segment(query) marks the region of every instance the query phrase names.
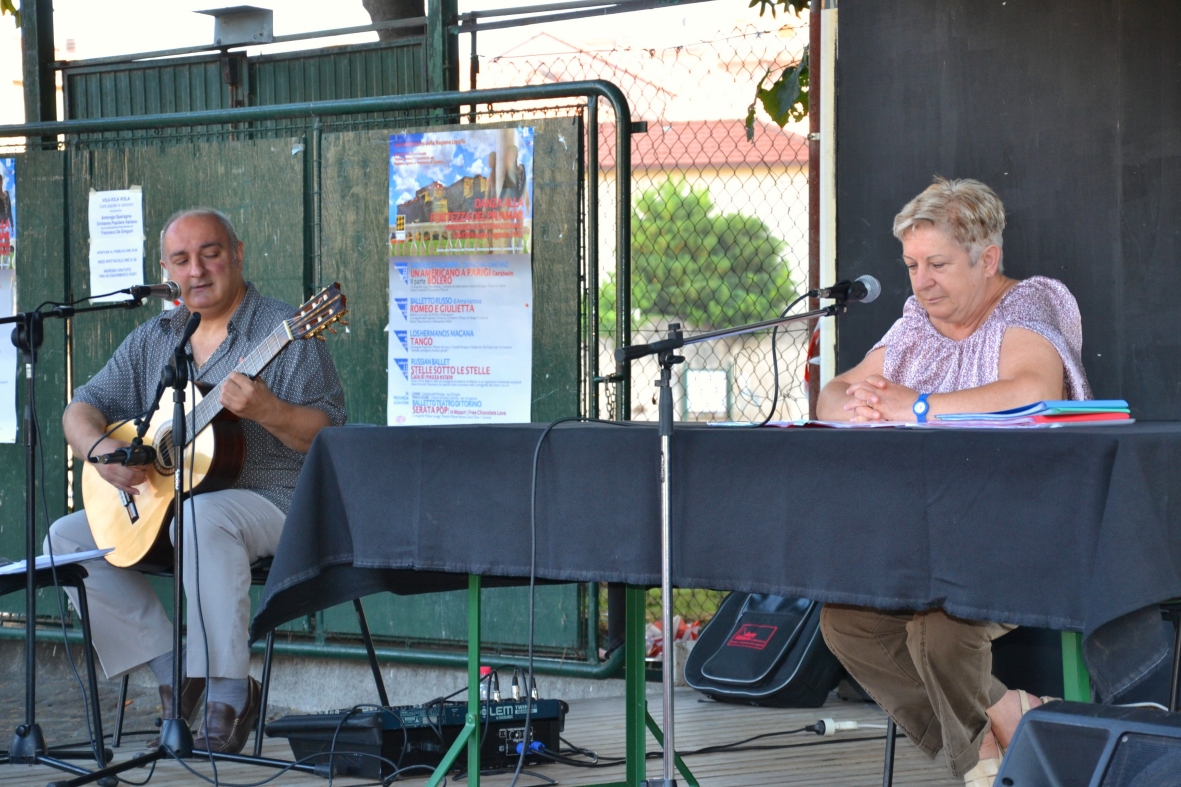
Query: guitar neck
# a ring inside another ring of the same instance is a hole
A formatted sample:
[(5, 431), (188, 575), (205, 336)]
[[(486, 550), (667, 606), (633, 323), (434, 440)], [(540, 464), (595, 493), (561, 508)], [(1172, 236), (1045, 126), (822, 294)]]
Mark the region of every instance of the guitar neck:
[[(233, 370), (253, 380), (293, 340), (288, 325), (284, 322), (246, 356)], [(220, 400), (220, 394), (225, 383), (224, 379), (214, 387), (190, 412), (186, 425), (186, 444), (192, 441), (223, 409)]]

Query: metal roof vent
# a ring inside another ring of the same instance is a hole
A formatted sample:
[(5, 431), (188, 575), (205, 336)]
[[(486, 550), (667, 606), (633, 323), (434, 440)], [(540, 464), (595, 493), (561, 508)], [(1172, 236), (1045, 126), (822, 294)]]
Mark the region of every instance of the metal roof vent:
[(273, 11), (269, 9), (245, 5), (215, 9), (196, 11), (196, 13), (213, 16), (215, 20), (214, 46), (222, 47), (269, 43), (273, 41)]

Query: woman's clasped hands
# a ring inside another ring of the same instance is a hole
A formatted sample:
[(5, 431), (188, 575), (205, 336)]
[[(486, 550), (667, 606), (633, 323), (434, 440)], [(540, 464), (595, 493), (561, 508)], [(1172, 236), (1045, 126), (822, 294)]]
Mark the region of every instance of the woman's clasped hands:
[(857, 422), (890, 421), (902, 422), (906, 421), (913, 422), (917, 420), (912, 408), (918, 397), (918, 392), (905, 386), (890, 381), (878, 374), (874, 374), (861, 381), (850, 384), (845, 393), (849, 399), (842, 408), (853, 413), (851, 420)]

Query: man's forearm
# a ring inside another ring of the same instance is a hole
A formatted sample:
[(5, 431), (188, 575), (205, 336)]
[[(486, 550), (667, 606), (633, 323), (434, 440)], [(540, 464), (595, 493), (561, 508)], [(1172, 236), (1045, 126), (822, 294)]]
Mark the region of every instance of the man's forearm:
[(277, 404), (265, 420), (258, 423), (289, 448), (300, 453), (307, 453), (317, 433), (322, 429), (330, 425), (328, 417), (322, 410), (313, 407), (296, 405), (276, 399)]
[(63, 429), (65, 437), (77, 458), (85, 458), (91, 447), (102, 437), (107, 427), (106, 417), (96, 408), (83, 402), (71, 402), (63, 413)]

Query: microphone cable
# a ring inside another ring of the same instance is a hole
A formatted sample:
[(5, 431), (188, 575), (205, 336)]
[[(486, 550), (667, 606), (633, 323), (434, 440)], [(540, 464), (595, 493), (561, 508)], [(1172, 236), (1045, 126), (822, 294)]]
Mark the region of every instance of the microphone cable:
[[(98, 707), (100, 699), (96, 696), (90, 699), (72, 654), (66, 624), (66, 615), (53, 547), (52, 538), (48, 530), (51, 524), (47, 502), (45, 480), (44, 442), (40, 428), (34, 396), (29, 402), (31, 426), (36, 436), (36, 451), (40, 469), (39, 482), (42, 514), (46, 523), (46, 536), (45, 543), (55, 590), (55, 594), (63, 639), (63, 645), (70, 668), (81, 693), (88, 738), (100, 768), (106, 765), (104, 740), (96, 740), (95, 733), (91, 723), (91, 701)], [(26, 676), (30, 680), (35, 680), (35, 676)]]
[(632, 422), (611, 421), (583, 416), (569, 416), (549, 423), (539, 437), (533, 453), (531, 477), (530, 520), (530, 554), (527, 652), (527, 669), (524, 677), (525, 683), (526, 711), (522, 735), (522, 744), (510, 787), (516, 787), (528, 752), (531, 734), (534, 676), (534, 643), (535, 599), (537, 564), (537, 497), (539, 458), (542, 447), (553, 429), (561, 424), (572, 422), (605, 424), (618, 427), (632, 426)]
[[(781, 326), (776, 325), (772, 330), (771, 343), (771, 351), (773, 378), (773, 391), (770, 409), (765, 418), (760, 422), (750, 426), (759, 427), (766, 426), (773, 418), (778, 405), (780, 387), (778, 355), (777, 350), (777, 335)], [(792, 300), (780, 315), (780, 318), (786, 317), (792, 309), (808, 297), (808, 291)]]

